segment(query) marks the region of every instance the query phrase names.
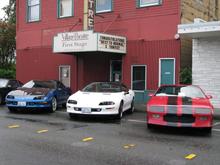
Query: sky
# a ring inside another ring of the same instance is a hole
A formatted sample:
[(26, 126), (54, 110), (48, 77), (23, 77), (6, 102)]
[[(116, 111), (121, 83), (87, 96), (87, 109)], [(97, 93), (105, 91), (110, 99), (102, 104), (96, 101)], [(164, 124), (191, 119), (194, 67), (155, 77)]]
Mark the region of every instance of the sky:
[(0, 19), (4, 17), (4, 11), (2, 10), (3, 6), (4, 8), (7, 4), (8, 6), (9, 0), (0, 0)]

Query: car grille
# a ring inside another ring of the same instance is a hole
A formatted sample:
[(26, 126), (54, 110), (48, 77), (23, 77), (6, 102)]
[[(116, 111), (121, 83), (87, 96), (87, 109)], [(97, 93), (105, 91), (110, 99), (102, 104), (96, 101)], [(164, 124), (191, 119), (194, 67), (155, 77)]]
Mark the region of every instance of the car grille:
[(168, 122), (172, 122), (177, 123), (177, 122), (182, 123), (194, 123), (195, 121), (195, 117), (192, 115), (184, 114), (180, 116), (178, 116), (174, 114), (168, 114), (164, 116), (164, 121)]

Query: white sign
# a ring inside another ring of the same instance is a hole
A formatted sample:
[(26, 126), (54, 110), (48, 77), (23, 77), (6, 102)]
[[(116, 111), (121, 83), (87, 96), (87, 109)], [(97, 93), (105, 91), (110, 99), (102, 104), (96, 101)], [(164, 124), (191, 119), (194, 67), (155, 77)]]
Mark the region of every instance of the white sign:
[(126, 53), (126, 38), (124, 37), (117, 36), (105, 34), (102, 34), (98, 33), (98, 50), (100, 51), (109, 52), (122, 53)]
[(98, 33), (93, 33), (93, 31), (81, 31), (79, 32), (74, 32), (60, 33), (56, 36), (54, 37), (53, 50), (54, 53), (76, 52), (85, 52), (98, 51), (105, 52), (122, 53), (126, 54), (126, 38), (124, 37), (111, 35)]
[(67, 52), (81, 52), (92, 51), (96, 51), (97, 49), (97, 35), (95, 34), (91, 31), (81, 31), (79, 32), (74, 32), (60, 33), (56, 36), (54, 37), (53, 50), (54, 53)]

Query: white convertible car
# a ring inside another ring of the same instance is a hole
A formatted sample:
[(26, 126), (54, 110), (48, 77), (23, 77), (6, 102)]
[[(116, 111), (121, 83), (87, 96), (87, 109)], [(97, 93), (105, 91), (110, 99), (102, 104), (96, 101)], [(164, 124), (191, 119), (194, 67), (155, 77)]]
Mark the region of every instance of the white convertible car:
[(121, 83), (117, 82), (93, 82), (85, 87), (83, 90), (78, 91), (69, 97), (67, 101), (67, 112), (69, 113), (70, 117), (71, 118), (75, 117), (77, 114), (96, 115), (114, 115), (119, 119), (121, 119), (123, 115), (123, 112), (128, 110), (131, 114), (134, 110), (134, 92)]

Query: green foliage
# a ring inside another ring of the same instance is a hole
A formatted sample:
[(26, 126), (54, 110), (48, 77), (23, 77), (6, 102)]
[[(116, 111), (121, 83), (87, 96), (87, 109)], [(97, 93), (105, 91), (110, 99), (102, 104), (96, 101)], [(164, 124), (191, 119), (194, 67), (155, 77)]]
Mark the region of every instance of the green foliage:
[(14, 65), (10, 65), (6, 68), (0, 68), (0, 78), (15, 78), (16, 76), (16, 66)]
[(180, 83), (183, 84), (192, 84), (192, 69), (188, 67), (184, 68), (180, 71)]

